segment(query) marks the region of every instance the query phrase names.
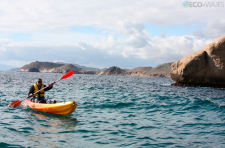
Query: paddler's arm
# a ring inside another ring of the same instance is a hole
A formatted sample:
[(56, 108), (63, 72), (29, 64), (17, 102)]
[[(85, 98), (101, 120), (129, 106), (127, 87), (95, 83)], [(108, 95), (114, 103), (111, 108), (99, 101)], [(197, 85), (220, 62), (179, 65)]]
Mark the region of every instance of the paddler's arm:
[(34, 86), (31, 86), (31, 87), (28, 94), (29, 97), (32, 97), (34, 92)]
[[(53, 83), (52, 83), (48, 86), (50, 87), (45, 88), (44, 91), (47, 91), (52, 89), (53, 87)], [(46, 87), (46, 85), (43, 86)]]

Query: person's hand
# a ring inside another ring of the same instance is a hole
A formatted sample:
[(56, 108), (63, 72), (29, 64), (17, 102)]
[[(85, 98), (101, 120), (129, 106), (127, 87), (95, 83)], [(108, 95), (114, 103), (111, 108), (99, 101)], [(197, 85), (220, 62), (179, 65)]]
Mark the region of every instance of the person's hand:
[(33, 97), (33, 94), (29, 94), (29, 97)]
[(55, 83), (51, 83), (50, 86), (53, 87), (53, 84)]

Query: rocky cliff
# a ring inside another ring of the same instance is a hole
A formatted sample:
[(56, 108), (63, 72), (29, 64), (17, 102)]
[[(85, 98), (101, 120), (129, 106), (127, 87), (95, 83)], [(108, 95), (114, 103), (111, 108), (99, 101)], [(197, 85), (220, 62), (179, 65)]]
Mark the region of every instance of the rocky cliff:
[(172, 64), (171, 69), (172, 67), (172, 72), (171, 77), (176, 83), (172, 85), (197, 86), (210, 86), (221, 87), (225, 87), (225, 36), (223, 36), (219, 38), (214, 42), (204, 47), (203, 50), (195, 52), (186, 56), (183, 58)]

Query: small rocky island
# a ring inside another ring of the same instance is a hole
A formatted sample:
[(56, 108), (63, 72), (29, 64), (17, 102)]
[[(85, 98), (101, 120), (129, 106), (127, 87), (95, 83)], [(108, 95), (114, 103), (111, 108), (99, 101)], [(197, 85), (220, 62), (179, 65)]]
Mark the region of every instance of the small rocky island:
[(75, 66), (72, 64), (63, 64), (48, 62), (40, 62), (36, 61), (29, 64), (23, 66), (19, 71), (24, 72), (34, 72), (53, 73), (66, 73), (71, 70), (72, 70), (76, 73), (74, 74), (86, 74), (105, 75), (110, 75), (129, 76), (136, 76), (155, 77), (170, 77), (172, 71), (171, 70), (171, 64), (173, 63), (167, 63), (160, 65), (155, 68), (149, 67), (140, 67), (132, 69), (126, 70), (128, 69), (122, 69), (118, 67), (114, 66), (109, 68), (105, 70), (90, 70), (79, 68)]
[(200, 51), (195, 52), (184, 57), (176, 62), (172, 64), (171, 69), (172, 67), (172, 71), (171, 78), (177, 83), (175, 83), (171, 85), (182, 86), (193, 86), (214, 87), (225, 87), (225, 36), (223, 36), (219, 38), (214, 42), (206, 46)]
[(66, 73), (72, 70), (77, 74), (96, 74), (100, 73), (100, 71), (94, 70), (86, 70), (77, 67), (72, 64), (61, 64), (49, 62), (40, 62), (36, 61), (29, 64), (23, 66), (19, 71), (24, 72), (34, 72), (51, 73)]

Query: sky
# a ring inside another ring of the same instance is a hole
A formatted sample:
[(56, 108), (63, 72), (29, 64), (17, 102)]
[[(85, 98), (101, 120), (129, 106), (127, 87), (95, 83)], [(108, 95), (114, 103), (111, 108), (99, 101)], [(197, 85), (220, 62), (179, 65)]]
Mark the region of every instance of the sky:
[(214, 41), (225, 34), (225, 0), (215, 1), (200, 0), (196, 1), (166, 0), (91, 0), (28, 0), (0, 0), (0, 64), (16, 67), (21, 67), (34, 61), (75, 63), (86, 66), (100, 68), (107, 68), (113, 66), (117, 66), (121, 68), (149, 67), (147, 66), (155, 67), (163, 63), (174, 62), (189, 54), (202, 49), (206, 45)]

